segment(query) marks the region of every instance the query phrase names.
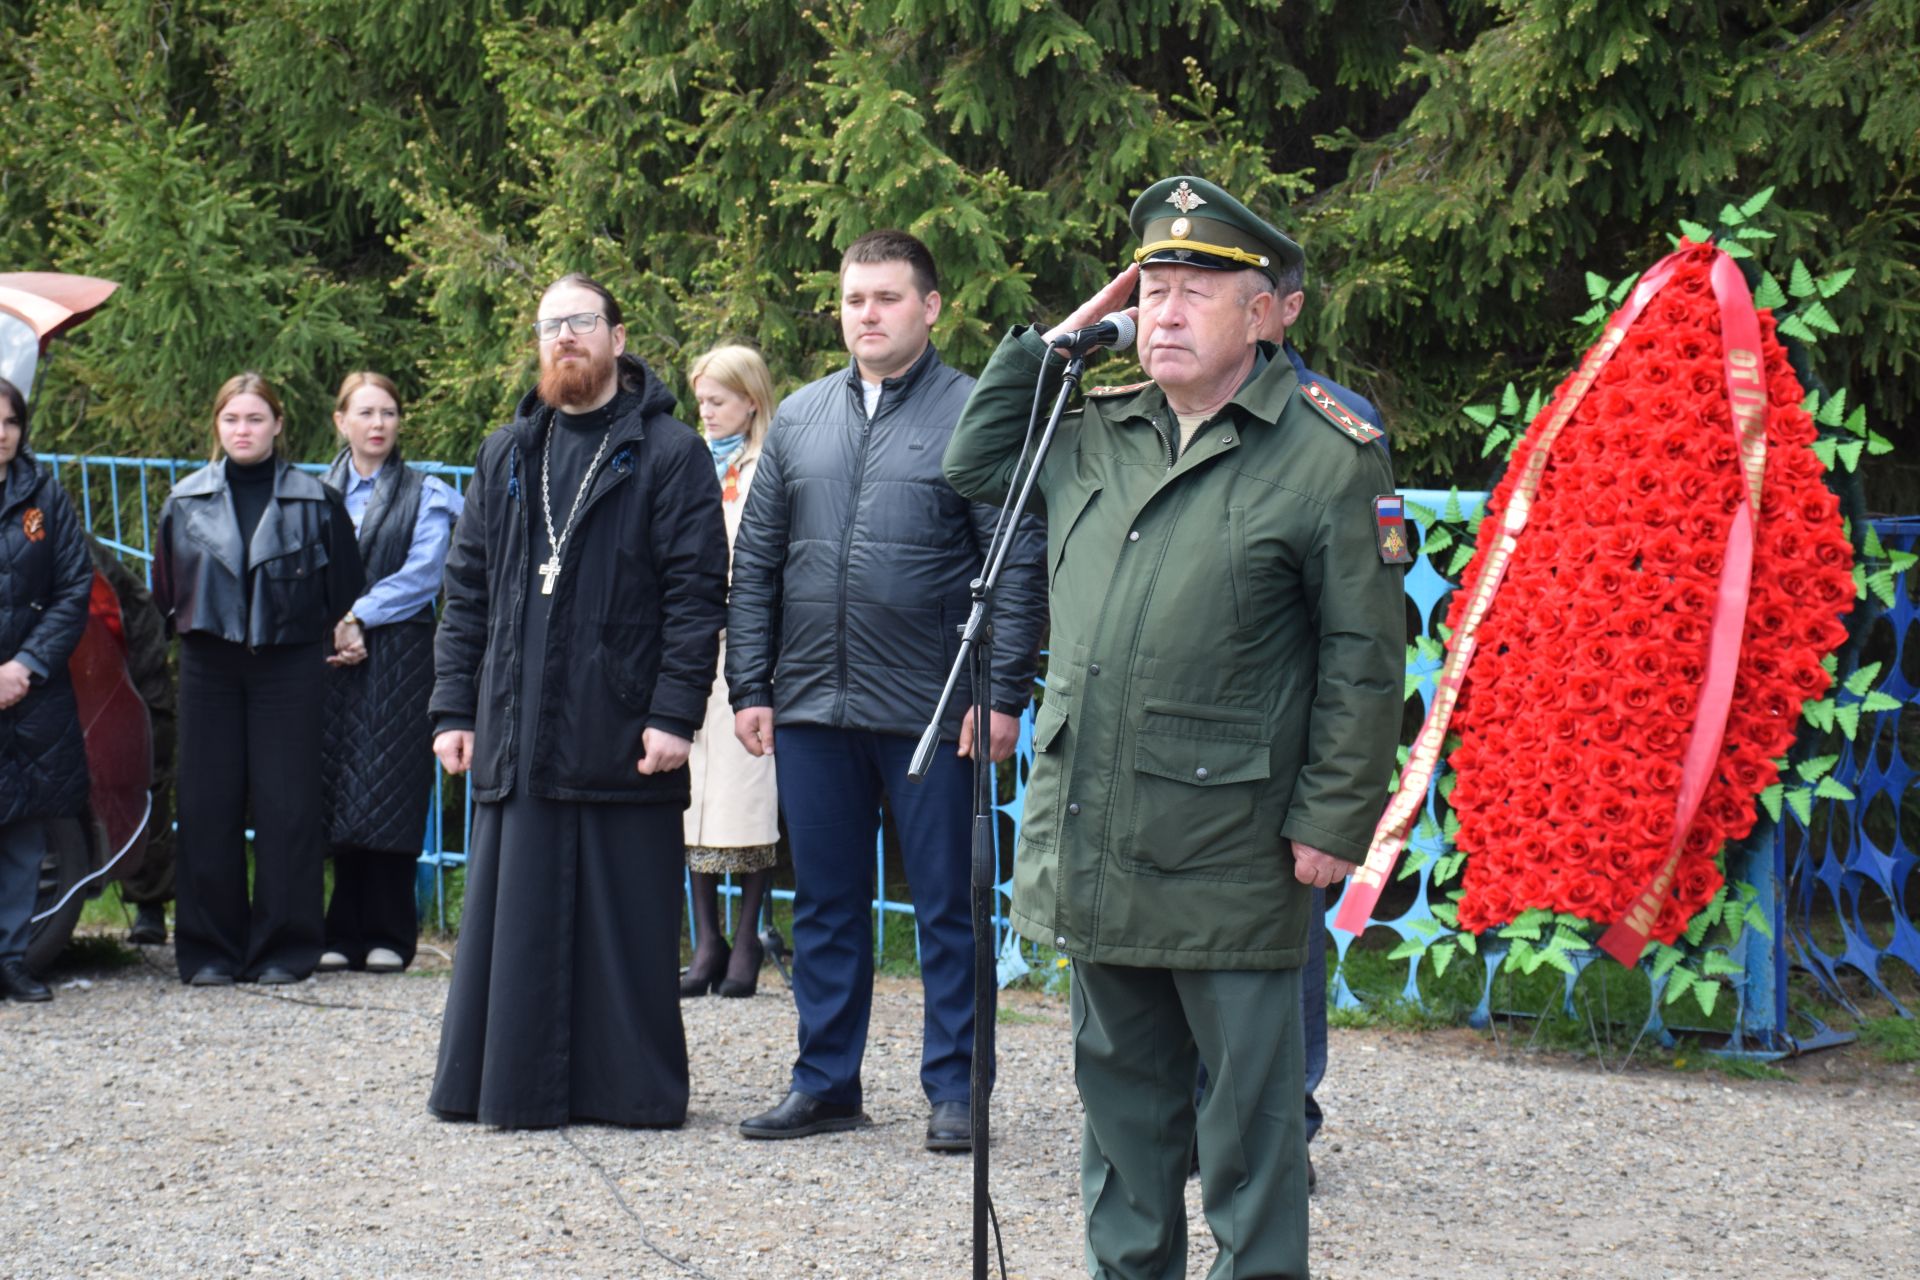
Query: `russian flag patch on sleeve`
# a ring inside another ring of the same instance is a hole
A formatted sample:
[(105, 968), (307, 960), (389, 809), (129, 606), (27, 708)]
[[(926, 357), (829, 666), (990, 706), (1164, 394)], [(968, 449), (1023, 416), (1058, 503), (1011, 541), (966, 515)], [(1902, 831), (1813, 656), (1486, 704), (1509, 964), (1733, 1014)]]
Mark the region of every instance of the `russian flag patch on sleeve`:
[(1397, 494), (1377, 497), (1374, 501), (1377, 543), (1382, 561), (1388, 564), (1411, 564), (1412, 556), (1405, 524), (1403, 500)]

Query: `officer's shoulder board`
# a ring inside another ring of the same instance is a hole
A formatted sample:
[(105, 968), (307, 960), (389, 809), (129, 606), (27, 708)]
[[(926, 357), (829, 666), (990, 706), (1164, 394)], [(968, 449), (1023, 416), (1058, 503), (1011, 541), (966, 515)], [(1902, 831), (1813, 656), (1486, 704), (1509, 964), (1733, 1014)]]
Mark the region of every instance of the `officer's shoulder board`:
[(1310, 381), (1301, 386), (1305, 400), (1327, 421), (1358, 444), (1370, 444), (1382, 438), (1385, 433), (1364, 420), (1361, 416), (1345, 406), (1316, 381)]
[(1088, 388), (1085, 393), (1088, 397), (1107, 398), (1133, 394), (1141, 391), (1153, 385), (1152, 380), (1144, 380), (1133, 384), (1117, 385), (1101, 385)]

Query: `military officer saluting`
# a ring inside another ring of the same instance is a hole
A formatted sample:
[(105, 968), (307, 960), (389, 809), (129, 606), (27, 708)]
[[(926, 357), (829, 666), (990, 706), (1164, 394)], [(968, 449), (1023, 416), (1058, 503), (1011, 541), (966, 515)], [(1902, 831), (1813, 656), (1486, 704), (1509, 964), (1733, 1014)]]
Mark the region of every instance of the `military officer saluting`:
[[(1260, 341), (1283, 269), (1301, 261), (1300, 247), (1213, 183), (1189, 175), (1155, 183), (1134, 204), (1135, 262), (1052, 332), (1015, 327), (989, 362), (949, 443), (944, 470), (961, 495), (997, 503), (1012, 484), (1047, 339), (1125, 306), (1137, 281), (1141, 363), (1151, 382), (1091, 392), (1068, 416), (1035, 484), (1047, 518), (1052, 633), (1046, 695), (1034, 729), (1036, 756), (1016, 861), (1013, 921), (1022, 935), (1072, 956), (1075, 1071), (1084, 1109), (1082, 1180), (1089, 1272), (1099, 1280), (1168, 1280), (1186, 1275), (1184, 1184), (1196, 1126), (1206, 1215), (1221, 1252), (1212, 1276), (1305, 1277), (1308, 1263), (1300, 988), (1312, 888), (1338, 882), (1362, 861), (1386, 795), (1401, 720), (1405, 621), (1393, 480), (1379, 432), (1318, 384), (1305, 386), (1276, 346)], [(1201, 1056), (1213, 1080), (1196, 1113), (1191, 1085)]]

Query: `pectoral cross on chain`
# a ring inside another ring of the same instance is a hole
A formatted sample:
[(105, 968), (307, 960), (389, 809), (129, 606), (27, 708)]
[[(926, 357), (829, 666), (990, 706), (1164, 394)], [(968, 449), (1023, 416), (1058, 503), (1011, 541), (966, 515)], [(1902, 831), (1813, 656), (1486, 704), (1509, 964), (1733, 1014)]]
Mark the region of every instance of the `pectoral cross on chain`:
[(552, 595), (555, 581), (561, 570), (560, 560), (557, 551), (549, 555), (549, 559), (538, 567), (538, 571), (543, 580), (541, 591), (542, 595)]

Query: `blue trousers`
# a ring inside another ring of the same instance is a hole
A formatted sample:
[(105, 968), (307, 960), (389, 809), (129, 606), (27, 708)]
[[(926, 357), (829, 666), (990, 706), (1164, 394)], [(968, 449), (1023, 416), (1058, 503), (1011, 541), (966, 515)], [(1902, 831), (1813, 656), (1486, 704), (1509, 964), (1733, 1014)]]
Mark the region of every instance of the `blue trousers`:
[(31, 934), (30, 922), (37, 900), (42, 866), (47, 850), (44, 825), (42, 819), (30, 818), (0, 825), (0, 961), (25, 958)]
[(908, 736), (814, 726), (776, 727), (775, 769), (794, 862), (794, 985), (799, 1027), (792, 1088), (834, 1104), (861, 1104), (861, 1065), (869, 1027), (874, 961), (872, 902), (875, 894), (875, 860), (882, 799), (895, 820), (915, 908), (924, 992), (922, 1086), (930, 1102), (967, 1100), (971, 1057), (973, 946), (969, 910), (969, 850), (971, 765), (943, 744), (924, 782), (911, 783), (906, 775), (916, 740)]

